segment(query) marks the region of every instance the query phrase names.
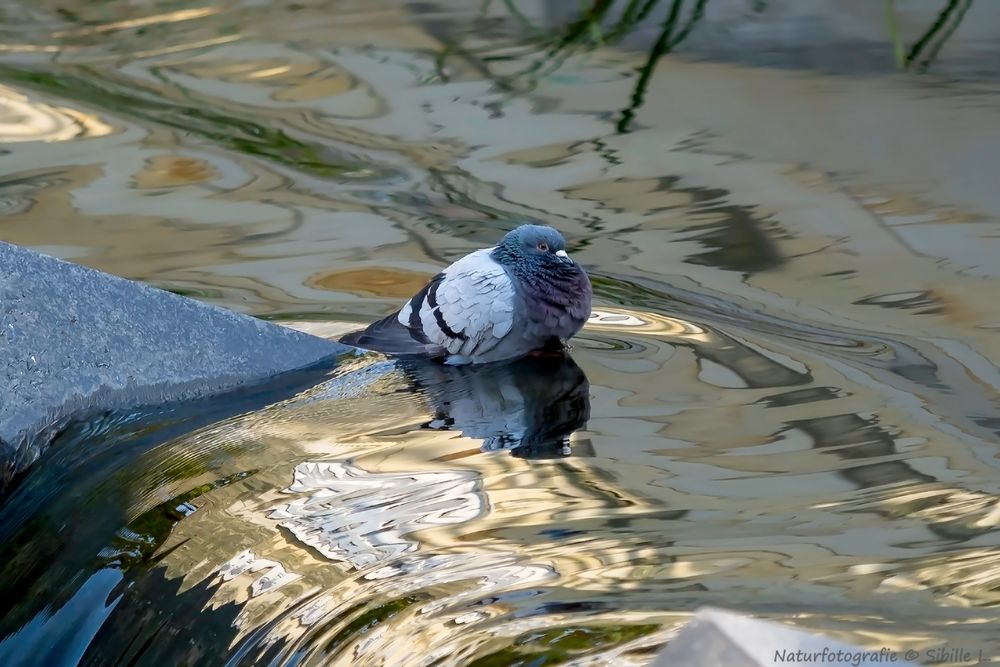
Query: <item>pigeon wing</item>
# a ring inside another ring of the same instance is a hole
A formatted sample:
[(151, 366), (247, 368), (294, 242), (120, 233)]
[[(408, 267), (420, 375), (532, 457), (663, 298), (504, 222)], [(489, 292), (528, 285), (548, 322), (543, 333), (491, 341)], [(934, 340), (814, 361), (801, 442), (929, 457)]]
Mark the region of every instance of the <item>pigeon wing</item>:
[(514, 285), (507, 273), (490, 255), (490, 248), (471, 253), (453, 264), (439, 274), (401, 309), (397, 316), (398, 322), (411, 331), (416, 338), (426, 340), (427, 344), (443, 348), (448, 354), (472, 358), (492, 350), (513, 328), (515, 295)]

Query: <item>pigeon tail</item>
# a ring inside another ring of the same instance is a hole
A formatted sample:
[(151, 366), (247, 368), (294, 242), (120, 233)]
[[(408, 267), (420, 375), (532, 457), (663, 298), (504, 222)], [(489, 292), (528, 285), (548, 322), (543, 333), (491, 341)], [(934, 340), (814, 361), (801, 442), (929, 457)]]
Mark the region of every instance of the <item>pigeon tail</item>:
[(441, 357), (447, 353), (443, 348), (426, 340), (419, 340), (419, 333), (402, 325), (399, 320), (398, 311), (361, 330), (347, 333), (338, 340), (342, 343), (395, 356), (431, 359)]

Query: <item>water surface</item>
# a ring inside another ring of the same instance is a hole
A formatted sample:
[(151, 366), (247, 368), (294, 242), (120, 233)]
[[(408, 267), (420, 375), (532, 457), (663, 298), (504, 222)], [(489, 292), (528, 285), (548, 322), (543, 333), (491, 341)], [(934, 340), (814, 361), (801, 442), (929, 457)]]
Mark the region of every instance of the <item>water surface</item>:
[[(556, 225), (593, 278), (596, 314), (565, 360), (478, 371), (401, 367), (374, 355), (347, 357), (327, 381), (296, 398), (179, 435), (184, 411), (108, 415), (65, 432), (0, 506), (2, 541), (0, 663), (16, 664), (645, 664), (700, 605), (718, 605), (796, 624), (875, 649), (965, 648), (1000, 658), (996, 629), (1000, 568), (997, 444), (1000, 439), (1000, 196), (996, 187), (998, 80), (988, 66), (997, 11), (977, 3), (926, 76), (894, 72), (891, 48), (861, 5), (832, 15), (819, 3), (713, 2), (691, 38), (658, 63), (640, 103), (632, 98), (651, 34), (639, 28), (622, 44), (573, 53), (545, 72), (536, 67), (544, 52), (500, 2), (480, 17), (476, 6), (298, 2), (7, 3), (0, 24), (0, 238), (214, 303), (320, 331), (336, 331), (389, 313), (444, 265), (526, 219)], [(535, 27), (565, 25), (555, 3), (518, 3)], [(904, 33), (917, 37), (939, 5), (928, 1), (900, 16)]]

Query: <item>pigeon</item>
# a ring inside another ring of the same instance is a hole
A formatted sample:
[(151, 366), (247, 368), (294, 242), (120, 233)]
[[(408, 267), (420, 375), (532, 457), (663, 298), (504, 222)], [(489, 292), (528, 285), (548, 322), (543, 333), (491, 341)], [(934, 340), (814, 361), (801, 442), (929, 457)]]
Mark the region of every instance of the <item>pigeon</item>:
[(592, 288), (587, 273), (568, 256), (562, 235), (552, 227), (526, 224), (508, 232), (495, 247), (475, 251), (458, 260), (438, 274), (398, 311), (360, 331), (344, 335), (339, 342), (400, 357), (435, 359), (449, 365), (481, 364), (512, 360), (544, 350), (558, 349), (582, 328), (591, 313)]

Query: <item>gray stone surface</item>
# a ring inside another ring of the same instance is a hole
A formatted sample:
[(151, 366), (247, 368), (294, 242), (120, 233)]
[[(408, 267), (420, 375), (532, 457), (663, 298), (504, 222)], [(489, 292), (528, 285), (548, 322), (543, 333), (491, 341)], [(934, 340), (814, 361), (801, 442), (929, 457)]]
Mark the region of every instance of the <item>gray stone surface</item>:
[(351, 348), (37, 253), (28, 249), (0, 242), (0, 482), (32, 462), (55, 428), (70, 415), (84, 411), (146, 405), (207, 395), (260, 381), (283, 372), (306, 367)]
[(777, 623), (714, 608), (698, 609), (692, 620), (666, 646), (652, 663), (652, 667), (674, 667), (680, 665), (687, 667), (767, 667), (779, 665), (838, 667), (882, 667), (887, 664), (903, 667), (918, 667), (915, 663), (908, 661), (905, 652), (892, 653), (888, 649), (874, 650), (858, 647)]

